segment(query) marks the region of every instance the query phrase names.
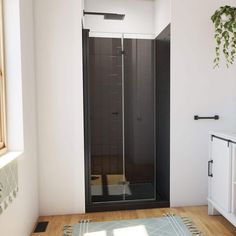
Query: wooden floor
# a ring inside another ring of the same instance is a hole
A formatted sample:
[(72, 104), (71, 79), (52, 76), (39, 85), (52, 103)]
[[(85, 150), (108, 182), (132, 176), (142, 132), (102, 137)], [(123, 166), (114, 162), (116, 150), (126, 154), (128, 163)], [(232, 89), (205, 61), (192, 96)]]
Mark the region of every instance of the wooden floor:
[(88, 218), (94, 221), (104, 221), (126, 219), (130, 219), (150, 217), (161, 216), (165, 213), (171, 212), (181, 216), (186, 216), (191, 217), (197, 227), (202, 231), (204, 236), (231, 236), (236, 235), (236, 229), (227, 221), (223, 217), (219, 216), (208, 216), (206, 206), (200, 206), (196, 207), (171, 208), (159, 209), (151, 209), (143, 210), (123, 211), (109, 212), (97, 213), (92, 213), (76, 215), (55, 216), (47, 217), (40, 217), (39, 221), (49, 221), (49, 224), (46, 233), (36, 233), (31, 236), (62, 236), (62, 229), (65, 224), (73, 224), (77, 223), (81, 219)]

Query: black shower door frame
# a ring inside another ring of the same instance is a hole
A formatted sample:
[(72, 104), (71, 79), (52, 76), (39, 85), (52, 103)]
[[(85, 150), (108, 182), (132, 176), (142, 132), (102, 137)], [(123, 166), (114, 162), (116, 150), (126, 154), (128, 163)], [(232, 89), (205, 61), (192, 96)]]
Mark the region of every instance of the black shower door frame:
[[(90, 105), (89, 82), (90, 82), (89, 77), (89, 30), (83, 29), (83, 78), (84, 100), (84, 137), (85, 159), (85, 195), (86, 212), (106, 211), (117, 210), (131, 209), (154, 208), (169, 207), (169, 201), (161, 201), (156, 199), (157, 192), (157, 188), (155, 187), (155, 199), (142, 200), (127, 200), (123, 201), (103, 202), (98, 202), (94, 203), (91, 199), (91, 179), (90, 181), (91, 173), (91, 138), (90, 133), (91, 135), (90, 124)], [(154, 99), (155, 97), (154, 106), (154, 110), (156, 107), (156, 88), (155, 90), (156, 85), (154, 85)], [(156, 126), (155, 128), (156, 122), (154, 122), (154, 143), (156, 144)], [(156, 165), (156, 145), (154, 147), (154, 153), (155, 167)], [(154, 121), (156, 121), (156, 111), (154, 111)], [(155, 175), (155, 183), (156, 185), (156, 174), (154, 171)], [(123, 58), (123, 64), (124, 62), (124, 56)], [(155, 78), (154, 81), (155, 84)]]

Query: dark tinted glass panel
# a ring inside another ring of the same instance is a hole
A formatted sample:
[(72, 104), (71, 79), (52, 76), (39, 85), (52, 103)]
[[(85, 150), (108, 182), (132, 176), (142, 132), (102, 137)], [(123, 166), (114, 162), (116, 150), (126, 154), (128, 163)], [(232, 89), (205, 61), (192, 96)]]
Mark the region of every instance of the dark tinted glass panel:
[(91, 141), (91, 188), (92, 202), (117, 201), (123, 200), (124, 187), (121, 182), (124, 180), (123, 169), (123, 160), (122, 109), (122, 67), (121, 44), (121, 39), (103, 38), (89, 38), (90, 43), (89, 47), (90, 55), (89, 54), (90, 66), (89, 72), (90, 82), (89, 90), (90, 96), (90, 119)]
[(156, 88), (157, 94), (156, 99), (157, 117), (156, 121), (157, 137), (157, 171), (156, 169), (157, 177), (157, 190), (160, 197), (165, 200), (169, 201), (170, 175), (170, 25), (161, 34), (156, 41), (156, 51), (157, 55), (156, 64)]
[(128, 185), (128, 190), (126, 193), (125, 199), (129, 200), (146, 199), (151, 199), (155, 198), (155, 174), (154, 170), (155, 162), (155, 133), (154, 118), (155, 111), (154, 104), (155, 96), (154, 91), (155, 87), (154, 80), (154, 40), (138, 39), (125, 39), (124, 42), (125, 57), (124, 62), (124, 68), (125, 108), (125, 174)]

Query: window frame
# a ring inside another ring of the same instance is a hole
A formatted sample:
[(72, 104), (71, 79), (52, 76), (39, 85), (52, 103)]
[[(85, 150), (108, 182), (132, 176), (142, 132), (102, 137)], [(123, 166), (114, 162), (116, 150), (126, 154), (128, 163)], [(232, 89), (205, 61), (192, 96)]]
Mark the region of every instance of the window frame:
[(7, 131), (6, 112), (6, 82), (5, 63), (5, 50), (4, 33), (4, 29), (3, 4), (3, 0), (0, 0), (0, 155), (1, 155), (7, 152)]

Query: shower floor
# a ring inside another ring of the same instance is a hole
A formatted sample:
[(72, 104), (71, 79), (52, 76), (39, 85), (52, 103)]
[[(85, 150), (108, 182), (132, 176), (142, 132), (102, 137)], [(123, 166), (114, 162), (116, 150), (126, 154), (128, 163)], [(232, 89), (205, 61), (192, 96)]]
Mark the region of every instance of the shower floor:
[(123, 181), (127, 181), (126, 180), (123, 175), (92, 175), (91, 188), (92, 202), (118, 201), (127, 200), (153, 200), (155, 197), (154, 192), (154, 187), (152, 183), (129, 183), (123, 184)]

